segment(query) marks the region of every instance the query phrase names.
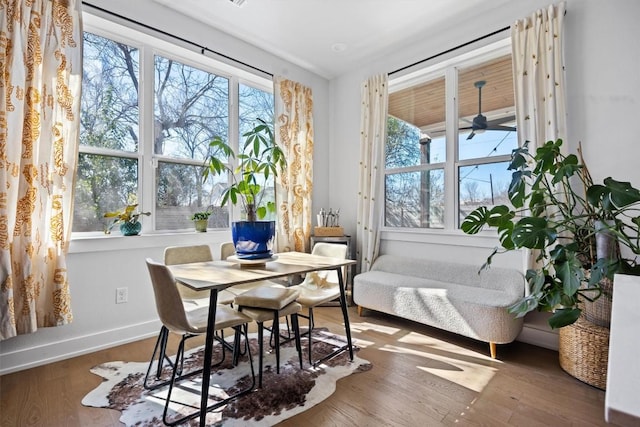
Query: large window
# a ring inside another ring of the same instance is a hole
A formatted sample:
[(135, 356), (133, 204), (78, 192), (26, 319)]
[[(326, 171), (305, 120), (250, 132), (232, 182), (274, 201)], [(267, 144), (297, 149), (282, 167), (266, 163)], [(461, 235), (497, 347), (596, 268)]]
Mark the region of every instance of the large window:
[(511, 152), (517, 146), (511, 57), (509, 51), (502, 47), (471, 59), (467, 57), (409, 77), (395, 84), (390, 81), (389, 110), (385, 156), (385, 226), (396, 228), (455, 228), (467, 214), (480, 205), (491, 205), (505, 203), (511, 172), (507, 170)]
[(141, 209), (152, 211), (152, 217), (142, 222), (148, 231), (192, 231), (191, 213), (208, 209), (213, 211), (208, 227), (226, 228), (234, 214), (229, 207), (220, 207), (221, 195), (227, 183), (227, 176), (210, 176), (205, 183), (202, 179), (203, 163), (211, 153), (209, 143), (214, 137), (219, 136), (237, 146), (242, 134), (254, 125), (257, 118), (273, 121), (273, 97), (270, 91), (271, 81), (264, 79), (259, 83), (243, 81), (226, 67), (225, 72), (217, 72), (210, 59), (191, 55), (179, 56), (172, 53), (181, 51), (177, 47), (169, 54), (158, 49), (145, 37), (146, 42), (128, 42), (119, 35), (99, 31), (84, 33), (84, 56), (80, 146), (73, 226), (73, 232), (102, 231), (105, 226), (104, 213), (120, 209), (126, 204), (137, 202)]

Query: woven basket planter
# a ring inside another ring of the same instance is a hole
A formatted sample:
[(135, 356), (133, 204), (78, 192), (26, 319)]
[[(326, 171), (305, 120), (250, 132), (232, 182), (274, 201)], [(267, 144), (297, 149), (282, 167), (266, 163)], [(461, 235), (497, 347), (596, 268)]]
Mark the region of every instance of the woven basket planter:
[(610, 327), (612, 306), (613, 282), (611, 279), (605, 278), (600, 281), (599, 285), (602, 290), (602, 294), (599, 298), (592, 302), (585, 300), (582, 303), (582, 313), (586, 320), (596, 325), (608, 328)]
[(592, 323), (581, 317), (573, 324), (559, 329), (559, 360), (561, 368), (572, 376), (592, 386), (605, 390), (607, 373), (609, 340), (609, 329)]

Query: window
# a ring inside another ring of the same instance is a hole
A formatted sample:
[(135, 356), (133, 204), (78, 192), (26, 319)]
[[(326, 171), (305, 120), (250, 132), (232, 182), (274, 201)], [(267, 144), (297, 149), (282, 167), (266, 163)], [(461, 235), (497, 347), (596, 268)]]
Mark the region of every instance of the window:
[(390, 82), (389, 111), (385, 152), (385, 213), (384, 226), (395, 228), (456, 228), (468, 213), (480, 205), (489, 206), (506, 202), (511, 173), (507, 168), (512, 150), (517, 147), (511, 56), (507, 45), (458, 59)]
[(258, 118), (273, 121), (273, 99), (270, 80), (253, 76), (247, 79), (247, 73), (198, 55), (138, 33), (129, 39), (123, 37), (119, 31), (92, 29), (84, 33), (83, 91), (81, 102), (81, 132), (73, 227), (73, 232), (100, 232), (107, 225), (102, 215), (135, 201), (146, 211), (152, 210), (152, 217), (142, 222), (148, 231), (189, 231), (193, 229), (190, 214), (210, 208), (213, 212), (208, 227), (227, 228), (231, 217), (238, 214), (232, 211), (233, 207), (220, 207), (221, 195), (227, 183), (227, 176), (210, 176), (205, 183), (202, 179), (203, 164), (211, 153), (209, 143), (216, 135), (237, 143)]

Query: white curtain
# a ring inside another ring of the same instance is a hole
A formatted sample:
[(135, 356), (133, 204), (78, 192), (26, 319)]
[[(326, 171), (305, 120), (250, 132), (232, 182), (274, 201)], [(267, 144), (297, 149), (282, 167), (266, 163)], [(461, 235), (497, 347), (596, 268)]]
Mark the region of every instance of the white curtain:
[[(563, 21), (565, 14), (565, 1), (536, 11), (529, 17), (517, 21), (511, 26), (517, 130), (519, 145), (529, 140), (529, 149), (533, 154), (537, 148), (550, 140), (566, 139), (566, 106), (563, 43)], [(523, 264), (524, 270), (535, 268), (539, 251), (527, 250), (523, 252)], [(561, 149), (566, 151), (566, 142)]]
[(369, 270), (378, 253), (379, 245), (380, 226), (382, 221), (384, 204), (383, 200), (376, 201), (377, 197), (383, 197), (382, 190), (384, 175), (384, 160), (383, 156), (386, 137), (386, 129), (388, 106), (388, 76), (384, 74), (370, 77), (367, 81), (363, 82), (361, 90), (361, 117), (359, 183), (357, 218), (357, 258), (360, 272), (365, 272)]
[(310, 242), (312, 210), (311, 203), (313, 184), (313, 102), (311, 89), (299, 83), (276, 76), (274, 80), (275, 114), (275, 140), (285, 153), (288, 165), (287, 170), (278, 175), (276, 186), (276, 201), (278, 212), (276, 243), (278, 252), (291, 251), (308, 252)]
[(2, 164), (0, 171), (0, 340), (35, 331), (40, 327), (64, 325), (72, 321), (69, 286), (65, 259), (70, 236), (73, 207), (73, 187), (77, 158), (81, 83), (82, 77), (82, 33), (80, 0), (33, 0), (0, 2), (0, 153)]
[(566, 113), (565, 80), (563, 46), (563, 21), (565, 13), (565, 1), (536, 11), (529, 17), (516, 21), (511, 27), (516, 108), (517, 132), (520, 146), (527, 140), (531, 151), (550, 140), (566, 139)]

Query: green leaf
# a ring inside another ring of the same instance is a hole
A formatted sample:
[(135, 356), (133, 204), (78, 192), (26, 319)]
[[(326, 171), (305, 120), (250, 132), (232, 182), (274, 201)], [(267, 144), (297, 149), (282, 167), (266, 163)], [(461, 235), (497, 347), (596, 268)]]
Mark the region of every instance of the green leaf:
[(533, 172), (537, 175), (541, 175), (545, 173), (555, 174), (557, 160), (561, 157), (559, 149), (562, 141), (560, 140), (560, 145), (551, 141), (549, 141), (541, 147), (538, 148), (535, 155), (536, 165)]
[(557, 184), (566, 178), (567, 179), (573, 176), (578, 171), (583, 167), (578, 164), (578, 159), (576, 155), (571, 154), (558, 164), (557, 170), (553, 177), (552, 182), (553, 184)]
[(551, 328), (554, 329), (560, 328), (574, 323), (579, 317), (581, 313), (581, 310), (577, 308), (571, 309), (557, 309), (553, 315), (547, 320)]
[(256, 213), (256, 214), (259, 219), (263, 219), (266, 215), (267, 213), (267, 209), (265, 206), (261, 206), (257, 208)]
[(581, 264), (576, 266), (572, 259), (554, 263), (556, 275), (563, 285), (563, 290), (564, 294), (571, 296), (575, 295), (580, 286), (580, 278), (578, 272), (581, 268)]
[(481, 231), (484, 225), (487, 224), (488, 218), (488, 210), (485, 206), (481, 206), (473, 211), (467, 215), (461, 224), (461, 228), (464, 233), (469, 234), (476, 234)]
[(524, 172), (519, 170), (512, 173), (512, 179), (508, 189), (508, 196), (510, 200), (514, 207), (520, 208), (524, 205), (524, 201), (526, 193), (526, 186), (525, 177), (527, 176), (527, 172)]
[(520, 147), (513, 150), (511, 156), (511, 161), (507, 169), (510, 170), (518, 170), (527, 167), (527, 157), (529, 156), (528, 145), (529, 141), (526, 141), (522, 148)]
[(529, 269), (526, 273), (526, 278), (528, 285), (529, 283), (530, 294), (534, 295), (538, 295), (542, 290), (545, 283), (545, 274), (539, 270)]
[(547, 220), (545, 218), (537, 217), (524, 217), (515, 224), (512, 235), (512, 240), (517, 247), (525, 247), (531, 249), (544, 249), (548, 246), (556, 241), (557, 237), (557, 231), (553, 228), (549, 228)]
[(508, 311), (511, 313), (516, 314), (516, 318), (519, 318), (534, 310), (538, 307), (538, 302), (536, 298), (530, 295), (521, 299), (514, 304), (508, 307)]
[(609, 191), (609, 198), (612, 204), (617, 208), (621, 208), (640, 202), (640, 191), (632, 186), (629, 182), (620, 182), (609, 177), (604, 179), (604, 183)]
[(547, 200), (544, 193), (541, 191), (531, 191), (531, 197), (529, 203), (529, 210), (531, 211), (531, 215), (536, 217), (540, 216), (545, 212), (547, 205)]

